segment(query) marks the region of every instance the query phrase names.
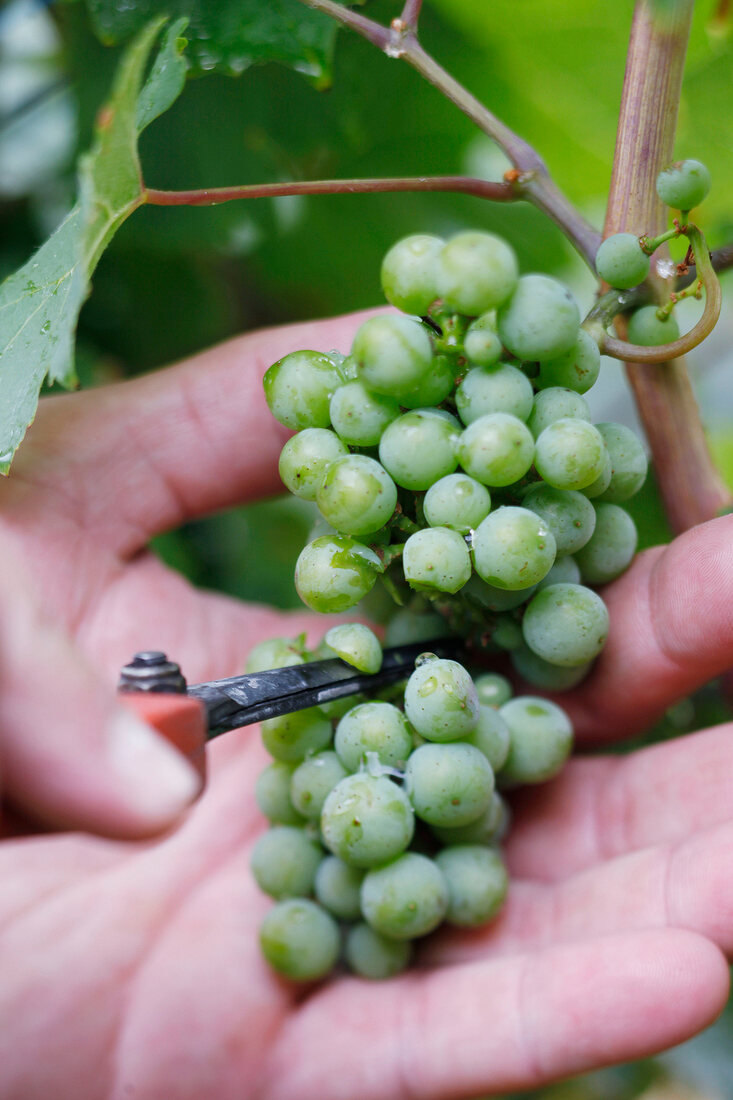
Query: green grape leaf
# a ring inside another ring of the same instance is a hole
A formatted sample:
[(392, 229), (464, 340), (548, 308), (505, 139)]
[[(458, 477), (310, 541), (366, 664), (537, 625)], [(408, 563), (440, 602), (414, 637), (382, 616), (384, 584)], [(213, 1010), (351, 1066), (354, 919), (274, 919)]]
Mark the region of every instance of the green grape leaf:
[(185, 69), (179, 35), (186, 20), (179, 20), (169, 28), (157, 60), (141, 91), (142, 79), (153, 44), (164, 21), (158, 19), (143, 30), (126, 51), (120, 63), (109, 100), (99, 113), (94, 146), (79, 162), (79, 201), (57, 230), (29, 261), (0, 285), (0, 473), (7, 474), (15, 452), (34, 416), (44, 378), (71, 388), (76, 382), (73, 360), (74, 337), (79, 313), (89, 291), (91, 275), (102, 253), (119, 226), (143, 202), (143, 187), (137, 146), (139, 131), (173, 102), (183, 85)]
[(201, 72), (213, 70), (233, 75), (239, 74), (254, 64), (275, 61), (291, 66), (324, 87), (330, 83), (332, 54), (338, 24), (324, 14), (311, 10), (298, 0), (148, 0), (127, 0), (123, 5), (117, 0), (87, 0), (96, 34), (105, 42), (119, 42), (138, 31), (152, 16), (162, 13), (186, 16), (191, 44), (189, 55), (194, 68)]

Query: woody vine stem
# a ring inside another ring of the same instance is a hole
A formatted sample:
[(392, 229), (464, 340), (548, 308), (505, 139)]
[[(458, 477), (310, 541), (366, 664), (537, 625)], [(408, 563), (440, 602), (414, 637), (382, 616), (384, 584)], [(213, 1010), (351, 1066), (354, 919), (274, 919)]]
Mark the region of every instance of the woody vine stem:
[[(142, 201), (155, 205), (211, 205), (229, 200), (300, 194), (341, 194), (423, 191), (458, 192), (500, 202), (529, 201), (555, 222), (592, 270), (602, 236), (583, 218), (553, 181), (540, 155), (461, 85), (422, 48), (417, 32), (422, 0), (406, 0), (401, 14), (388, 28), (332, 0), (300, 0), (367, 39), (389, 57), (405, 61), (452, 102), (503, 150), (513, 165), (501, 182), (461, 176), (302, 181), (189, 191), (143, 190)], [(673, 343), (659, 347), (641, 347), (625, 342), (622, 311), (629, 309), (629, 296), (607, 294), (586, 319), (604, 354), (627, 361), (629, 379), (651, 447), (667, 513), (673, 528), (679, 532), (730, 507), (731, 499), (711, 460), (684, 364), (678, 357), (703, 341), (718, 320), (721, 298), (716, 272), (733, 264), (730, 247), (711, 256), (697, 226), (683, 227), (695, 254), (696, 278), (705, 289), (705, 309), (695, 328)], [(684, 61), (694, 0), (638, 0), (632, 27), (609, 203), (603, 237), (623, 230), (656, 237), (666, 229), (664, 212), (653, 187), (657, 173), (671, 160)], [(654, 273), (633, 297), (635, 306), (645, 300), (663, 302), (668, 292)], [(617, 316), (618, 337), (609, 336), (605, 328)]]

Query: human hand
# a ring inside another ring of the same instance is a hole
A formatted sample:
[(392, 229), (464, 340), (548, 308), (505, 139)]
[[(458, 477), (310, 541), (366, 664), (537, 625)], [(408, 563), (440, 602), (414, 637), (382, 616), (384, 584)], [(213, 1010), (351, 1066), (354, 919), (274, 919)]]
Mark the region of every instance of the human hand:
[[(279, 1100), (459, 1097), (523, 1087), (670, 1046), (711, 1021), (726, 1000), (731, 938), (729, 726), (621, 758), (574, 759), (556, 781), (519, 798), (508, 854), (514, 877), (506, 912), (482, 932), (441, 934), (423, 946), (417, 969), (381, 985), (343, 977), (303, 993), (273, 975), (258, 955), (257, 928), (269, 905), (248, 873), (249, 850), (262, 826), (252, 788), (266, 757), (253, 730), (235, 732), (209, 746), (209, 788), (178, 829), (160, 839), (123, 842), (73, 833), (9, 838), (0, 845), (0, 1019), (0, 1095), (25, 1098), (254, 1097)], [(284, 436), (263, 405), (260, 376), (272, 360), (297, 347), (346, 346), (359, 319), (351, 318), (248, 336), (173, 369), (131, 383), (45, 402), (0, 496), (1, 544), (31, 568), (36, 599), (52, 622), (31, 619), (29, 598), (6, 580), (0, 596), (0, 754), (14, 832), (29, 818), (134, 838), (172, 824), (197, 789), (186, 769), (168, 784), (138, 763), (138, 789), (125, 787), (109, 760), (107, 728), (120, 712), (110, 687), (117, 669), (137, 649), (159, 646), (176, 656), (191, 680), (234, 674), (258, 639), (315, 626), (313, 615), (286, 616), (194, 590), (144, 550), (150, 536), (196, 515), (277, 490), (276, 460)], [(647, 551), (606, 593), (612, 620), (611, 640), (588, 683), (564, 698), (583, 741), (627, 737), (671, 702), (733, 663), (731, 518), (724, 518), (689, 533), (666, 550)]]

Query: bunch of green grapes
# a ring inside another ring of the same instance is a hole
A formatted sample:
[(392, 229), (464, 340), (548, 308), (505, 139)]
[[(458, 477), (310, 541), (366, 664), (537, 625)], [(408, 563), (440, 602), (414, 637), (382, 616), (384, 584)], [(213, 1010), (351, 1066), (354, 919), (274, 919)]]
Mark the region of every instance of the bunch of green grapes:
[[(274, 761), (259, 775), (255, 798), (271, 825), (252, 849), (251, 866), (259, 887), (278, 902), (265, 917), (259, 933), (263, 954), (273, 969), (294, 980), (322, 979), (342, 960), (351, 971), (368, 979), (388, 978), (409, 963), (412, 941), (435, 930), (443, 922), (466, 929), (488, 923), (500, 911), (507, 889), (507, 875), (498, 845), (508, 824), (507, 806), (496, 788), (544, 781), (559, 772), (571, 749), (572, 727), (561, 707), (534, 696), (515, 696), (506, 678), (489, 672), (473, 679), (460, 663), (425, 653), (396, 698), (331, 704), (263, 722), (261, 736)], [(343, 624), (329, 631), (317, 656), (338, 655), (363, 671), (374, 671), (381, 665), (381, 646), (372, 632), (361, 624)], [(301, 662), (312, 657), (297, 640), (279, 639), (258, 646), (249, 657), (248, 671)]]
[[(372, 317), (359, 327), (348, 355), (303, 350), (288, 355), (268, 369), (263, 382), (269, 407), (280, 422), (297, 432), (283, 447), (279, 473), (291, 492), (318, 505), (325, 528), (301, 553), (296, 568), (296, 589), (307, 606), (322, 612), (342, 612), (355, 606), (381, 578), (398, 604), (442, 616), (454, 631), (488, 649), (507, 649), (518, 672), (535, 686), (561, 691), (581, 681), (606, 641), (609, 619), (602, 598), (590, 587), (613, 580), (630, 564), (638, 542), (634, 522), (621, 505), (642, 487), (648, 469), (644, 449), (632, 431), (619, 423), (594, 424), (584, 395), (599, 375), (600, 354), (594, 339), (581, 327), (578, 306), (564, 285), (543, 274), (520, 275), (513, 249), (496, 235), (472, 230), (447, 240), (419, 234), (400, 241), (385, 255), (381, 280), (387, 300), (402, 312)], [(414, 621), (415, 639), (431, 636)]]

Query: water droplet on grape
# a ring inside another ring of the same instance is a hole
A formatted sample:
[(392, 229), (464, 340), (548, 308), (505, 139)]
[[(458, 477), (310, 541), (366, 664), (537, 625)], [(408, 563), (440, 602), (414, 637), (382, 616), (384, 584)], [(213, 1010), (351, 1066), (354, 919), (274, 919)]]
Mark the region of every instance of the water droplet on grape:
[(415, 662), (415, 667), (417, 668), (431, 661), (438, 659), (436, 654), (429, 652), (424, 652), (416, 657)]

